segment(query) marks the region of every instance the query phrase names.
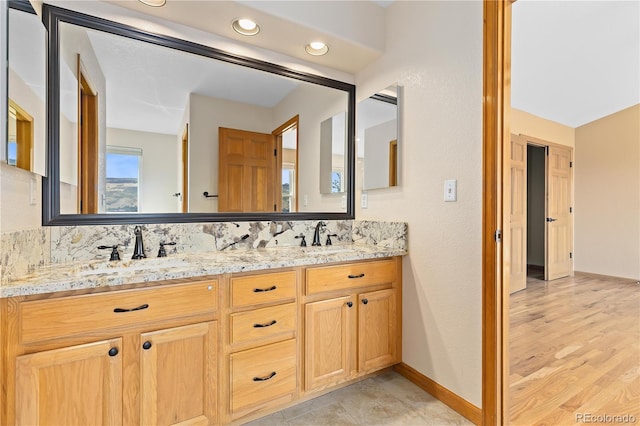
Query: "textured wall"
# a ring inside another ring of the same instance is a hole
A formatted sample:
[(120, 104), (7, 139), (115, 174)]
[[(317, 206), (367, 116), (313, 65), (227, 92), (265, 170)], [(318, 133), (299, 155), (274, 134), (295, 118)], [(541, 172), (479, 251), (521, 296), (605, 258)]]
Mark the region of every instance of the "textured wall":
[(576, 128), (575, 173), (575, 270), (640, 280), (640, 104)]
[[(386, 52), (382, 58), (356, 76), (359, 101), (397, 81), (403, 88), (399, 146), (400, 166), (399, 187), (368, 191), (368, 209), (357, 209), (357, 219), (407, 221), (410, 230), (409, 253), (403, 265), (403, 361), (443, 386), (477, 406), (481, 406), (481, 307), (481, 297), (482, 115), (482, 37), (483, 14), (482, 1), (440, 1), (395, 2), (388, 8)], [(443, 182), (447, 179), (458, 179), (458, 203), (443, 202)]]

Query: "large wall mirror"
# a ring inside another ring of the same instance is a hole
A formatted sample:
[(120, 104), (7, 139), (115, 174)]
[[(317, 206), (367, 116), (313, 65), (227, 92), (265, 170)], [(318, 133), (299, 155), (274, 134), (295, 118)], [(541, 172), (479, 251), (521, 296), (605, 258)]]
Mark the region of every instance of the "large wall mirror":
[(359, 102), (357, 108), (357, 133), (358, 155), (363, 164), (362, 190), (368, 190), (398, 186), (399, 166), (398, 148), (399, 144), (401, 86), (393, 84)]
[(2, 157), (9, 165), (42, 175), (46, 173), (46, 32), (40, 18), (28, 1), (10, 0), (7, 19), (8, 54), (7, 85), (8, 98), (7, 105), (7, 136)]
[[(230, 54), (188, 41), (150, 33), (117, 23), (44, 4), (43, 12), (49, 33), (49, 177), (45, 182), (44, 223), (49, 225), (123, 223), (156, 223), (245, 220), (353, 219), (355, 107), (355, 89), (353, 85)], [(343, 115), (345, 136), (341, 152), (345, 159), (344, 186), (347, 202), (319, 191), (322, 124), (325, 118)]]

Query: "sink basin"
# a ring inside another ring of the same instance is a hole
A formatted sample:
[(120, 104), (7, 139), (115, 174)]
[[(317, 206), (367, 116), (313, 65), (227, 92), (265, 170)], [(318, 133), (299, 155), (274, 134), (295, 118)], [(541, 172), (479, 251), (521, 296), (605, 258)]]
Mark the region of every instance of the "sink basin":
[(146, 270), (153, 270), (188, 266), (189, 262), (181, 258), (157, 258), (155, 259), (148, 259), (106, 262), (102, 262), (95, 264), (86, 265), (77, 270), (75, 274), (82, 276), (86, 276), (104, 274), (135, 273)]
[(320, 247), (306, 247), (301, 250), (307, 254), (335, 254), (352, 252), (354, 248), (342, 246), (322, 246)]

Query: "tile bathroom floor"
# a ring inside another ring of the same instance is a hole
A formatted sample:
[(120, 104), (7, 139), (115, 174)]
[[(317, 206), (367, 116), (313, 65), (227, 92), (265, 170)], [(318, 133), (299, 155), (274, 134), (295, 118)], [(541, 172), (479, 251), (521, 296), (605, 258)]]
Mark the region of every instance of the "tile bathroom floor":
[(254, 421), (246, 425), (255, 426), (305, 425), (303, 426), (326, 425), (431, 425), (435, 426), (454, 425), (470, 425), (474, 424), (397, 373), (390, 370), (378, 376), (367, 379)]

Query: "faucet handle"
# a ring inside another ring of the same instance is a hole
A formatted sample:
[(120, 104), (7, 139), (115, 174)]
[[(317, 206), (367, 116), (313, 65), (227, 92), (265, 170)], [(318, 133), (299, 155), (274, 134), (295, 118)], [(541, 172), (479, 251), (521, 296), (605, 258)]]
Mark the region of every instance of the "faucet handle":
[(297, 236), (294, 237), (297, 239), (301, 238), (302, 239), (300, 245), (300, 247), (305, 247), (307, 246), (305, 238), (305, 235), (301, 233)]
[(111, 249), (112, 251), (110, 255), (110, 261), (116, 261), (120, 260), (120, 258), (118, 250), (117, 251), (118, 244), (114, 245), (110, 245), (112, 246), (107, 245), (103, 245), (96, 247), (99, 249)]
[(176, 242), (160, 242), (159, 245), (160, 246), (159, 249), (157, 257), (165, 257), (167, 256), (165, 248), (165, 246), (170, 245), (176, 245)]
[(325, 245), (330, 246), (328, 245), (332, 245), (332, 242), (331, 237), (337, 237), (337, 234), (333, 233), (334, 234), (329, 234), (327, 235), (327, 239)]

